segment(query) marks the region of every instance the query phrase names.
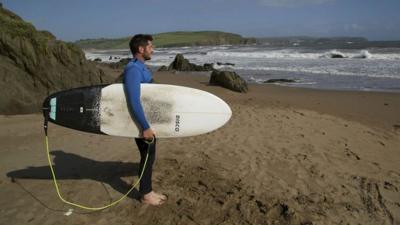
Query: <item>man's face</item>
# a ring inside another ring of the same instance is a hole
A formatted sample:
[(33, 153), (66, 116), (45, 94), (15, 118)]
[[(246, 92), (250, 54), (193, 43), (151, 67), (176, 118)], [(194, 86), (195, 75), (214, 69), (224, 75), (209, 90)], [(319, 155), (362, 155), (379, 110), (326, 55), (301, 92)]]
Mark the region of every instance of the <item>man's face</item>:
[(154, 52), (153, 45), (151, 41), (148, 41), (147, 47), (146, 45), (143, 49), (143, 53), (142, 54), (144, 59), (146, 60), (150, 60), (153, 53)]

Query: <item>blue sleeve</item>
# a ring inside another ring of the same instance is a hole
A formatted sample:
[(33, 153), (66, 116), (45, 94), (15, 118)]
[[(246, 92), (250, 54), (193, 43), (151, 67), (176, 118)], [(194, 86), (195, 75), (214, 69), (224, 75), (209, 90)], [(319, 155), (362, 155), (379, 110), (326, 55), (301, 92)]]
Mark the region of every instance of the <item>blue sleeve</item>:
[(148, 129), (150, 127), (145, 117), (144, 111), (141, 103), (140, 96), (141, 92), (140, 88), (141, 80), (141, 75), (140, 71), (136, 68), (134, 67), (130, 67), (125, 70), (124, 79), (124, 83), (125, 89), (127, 93), (127, 100), (130, 111), (134, 114), (135, 119), (139, 124), (142, 128), (144, 130)]

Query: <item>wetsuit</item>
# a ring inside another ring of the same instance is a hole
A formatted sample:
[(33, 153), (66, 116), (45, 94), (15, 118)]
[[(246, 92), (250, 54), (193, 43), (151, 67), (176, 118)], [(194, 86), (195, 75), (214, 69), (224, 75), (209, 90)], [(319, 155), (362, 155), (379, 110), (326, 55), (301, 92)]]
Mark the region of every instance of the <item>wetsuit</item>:
[[(135, 120), (143, 131), (151, 127), (150, 126), (147, 121), (144, 112), (140, 99), (141, 92), (140, 87), (141, 83), (152, 83), (152, 75), (144, 63), (136, 59), (134, 59), (129, 62), (125, 68), (124, 73), (124, 87), (126, 92), (129, 109), (133, 115)], [(156, 140), (154, 140), (154, 144), (151, 145), (149, 151), (149, 155), (144, 173), (140, 182), (140, 187), (139, 192), (143, 195), (148, 193), (152, 191), (152, 167), (155, 160), (156, 146)], [(139, 175), (142, 173), (143, 167), (146, 157), (148, 146), (148, 144), (144, 142), (144, 138), (135, 138), (136, 143), (140, 152), (141, 158), (139, 170)]]

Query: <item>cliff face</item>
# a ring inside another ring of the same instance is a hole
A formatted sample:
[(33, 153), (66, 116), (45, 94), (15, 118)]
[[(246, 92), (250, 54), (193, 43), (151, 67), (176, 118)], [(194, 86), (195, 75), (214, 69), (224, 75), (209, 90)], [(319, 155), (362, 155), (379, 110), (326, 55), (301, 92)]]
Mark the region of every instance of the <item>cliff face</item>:
[(13, 114), (39, 112), (44, 98), (51, 93), (57, 91), (75, 87), (106, 83), (111, 83), (113, 79), (105, 74), (102, 70), (96, 68), (96, 64), (86, 60), (84, 54), (80, 48), (73, 44), (63, 42), (58, 40), (50, 33), (46, 31), (37, 31), (31, 24), (24, 21), (18, 16), (0, 6), (0, 114)]

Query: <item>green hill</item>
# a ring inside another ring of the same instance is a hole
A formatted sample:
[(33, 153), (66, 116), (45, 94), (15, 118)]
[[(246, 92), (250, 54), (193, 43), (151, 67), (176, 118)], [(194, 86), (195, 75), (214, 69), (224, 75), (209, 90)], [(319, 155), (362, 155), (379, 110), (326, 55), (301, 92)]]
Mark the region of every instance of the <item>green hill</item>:
[(79, 47), (72, 43), (68, 43), (57, 40), (49, 31), (37, 31), (33, 25), (24, 21), (18, 16), (0, 6), (0, 114), (10, 114), (39, 112), (42, 102), (47, 95), (53, 92), (74, 87), (98, 84), (112, 81), (111, 77), (107, 76), (104, 72), (96, 68), (95, 64), (86, 60), (85, 55)]
[[(169, 47), (192, 46), (217, 45), (232, 45), (247, 44), (256, 43), (256, 40), (253, 38), (244, 38), (238, 34), (228, 33), (216, 31), (203, 31), (191, 32), (181, 31), (179, 32), (171, 32), (155, 34), (153, 36), (154, 40), (153, 42), (156, 47)], [(98, 39), (88, 39), (80, 40), (75, 43), (82, 48), (87, 49), (93, 48), (96, 49), (125, 49), (129, 48), (129, 42), (132, 37), (123, 37), (125, 38), (111, 39), (106, 39), (102, 38)]]

